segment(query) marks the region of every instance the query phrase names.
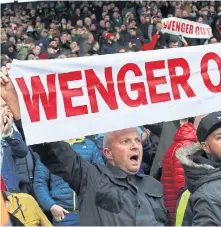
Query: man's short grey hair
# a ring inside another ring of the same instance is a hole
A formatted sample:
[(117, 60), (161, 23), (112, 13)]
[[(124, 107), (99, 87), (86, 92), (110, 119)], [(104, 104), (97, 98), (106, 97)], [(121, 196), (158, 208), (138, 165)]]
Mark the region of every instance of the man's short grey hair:
[(111, 148), (111, 144), (112, 136), (113, 132), (107, 132), (109, 133), (105, 133), (103, 140), (103, 148)]

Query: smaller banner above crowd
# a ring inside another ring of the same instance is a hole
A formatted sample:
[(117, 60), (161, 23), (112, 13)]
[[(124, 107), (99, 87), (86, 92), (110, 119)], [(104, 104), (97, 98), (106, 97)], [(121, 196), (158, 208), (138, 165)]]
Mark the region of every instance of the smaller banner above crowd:
[(188, 20), (178, 18), (174, 17), (170, 17), (162, 20), (163, 27), (162, 32), (176, 35), (182, 35), (183, 37), (192, 38), (209, 39), (212, 35), (212, 30), (210, 26), (205, 24), (195, 22)]
[(49, 142), (68, 139), (126, 128), (165, 121), (170, 121), (199, 115), (221, 110), (221, 44), (214, 44), (195, 47), (190, 47), (142, 52), (106, 55), (102, 56), (47, 60), (27, 61), (14, 60), (11, 67), (10, 74), (18, 94), (24, 131), (28, 145), (44, 142)]

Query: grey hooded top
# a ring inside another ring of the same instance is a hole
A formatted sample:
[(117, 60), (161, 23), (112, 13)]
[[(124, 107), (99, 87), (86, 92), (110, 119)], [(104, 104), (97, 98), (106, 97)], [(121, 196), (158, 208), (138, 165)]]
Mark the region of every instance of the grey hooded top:
[(221, 226), (221, 160), (217, 160), (209, 159), (207, 155), (201, 148), (199, 143), (195, 143), (187, 147), (183, 147), (177, 150), (176, 156), (183, 166), (185, 174), (185, 178), (187, 187), (191, 194), (189, 201), (189, 203), (193, 213), (192, 226)]

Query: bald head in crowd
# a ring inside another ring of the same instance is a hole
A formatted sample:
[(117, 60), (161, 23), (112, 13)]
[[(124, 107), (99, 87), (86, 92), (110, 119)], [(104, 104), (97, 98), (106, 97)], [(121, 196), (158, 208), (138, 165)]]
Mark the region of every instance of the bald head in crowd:
[(105, 134), (104, 139), (103, 154), (111, 165), (118, 167), (126, 173), (132, 175), (136, 174), (139, 171), (142, 159), (143, 151), (140, 134), (139, 133), (136, 128), (127, 128), (129, 129), (125, 129), (111, 132)]

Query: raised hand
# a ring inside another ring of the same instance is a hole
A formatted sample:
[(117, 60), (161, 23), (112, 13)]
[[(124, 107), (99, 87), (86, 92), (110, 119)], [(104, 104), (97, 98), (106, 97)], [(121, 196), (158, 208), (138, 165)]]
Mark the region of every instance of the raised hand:
[(18, 120), (21, 118), (20, 115), (20, 111), (18, 99), (17, 93), (13, 84), (10, 78), (8, 73), (11, 67), (10, 63), (5, 66), (1, 67), (0, 73), (0, 77), (1, 95), (2, 99), (5, 101), (12, 113), (15, 119)]
[(14, 86), (12, 82), (8, 76), (8, 72), (9, 72), (11, 66), (9, 62), (7, 65), (8, 66), (3, 66), (1, 69), (0, 73), (0, 77), (1, 93), (1, 97), (6, 101), (8, 99), (10, 99), (11, 95), (17, 95), (16, 91), (15, 90)]
[(12, 131), (13, 119), (13, 115), (9, 112), (3, 112), (3, 124), (1, 134), (2, 132), (2, 137), (6, 137), (10, 135)]

